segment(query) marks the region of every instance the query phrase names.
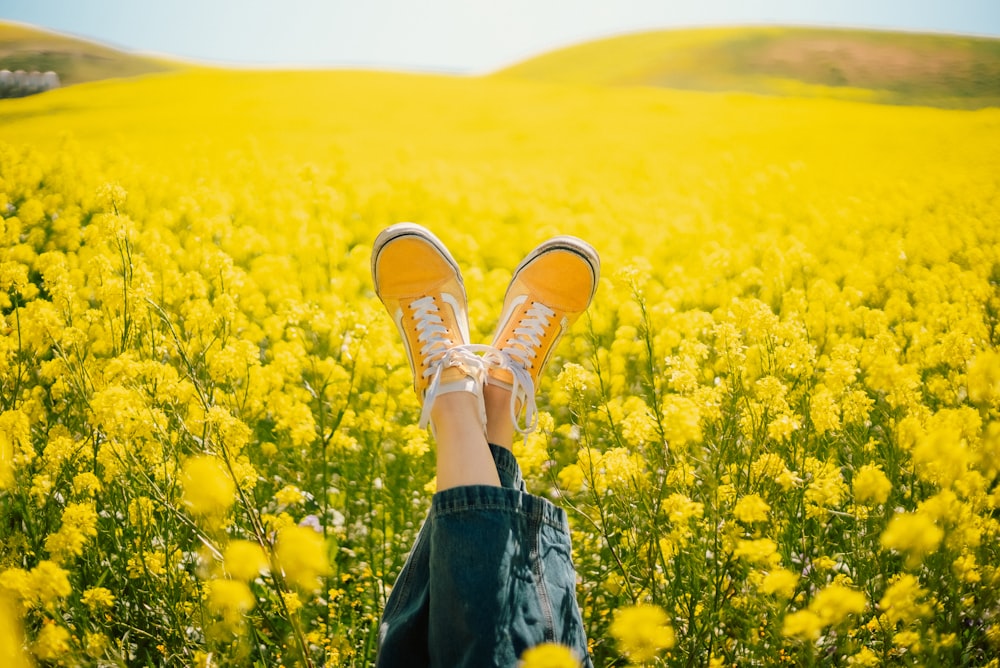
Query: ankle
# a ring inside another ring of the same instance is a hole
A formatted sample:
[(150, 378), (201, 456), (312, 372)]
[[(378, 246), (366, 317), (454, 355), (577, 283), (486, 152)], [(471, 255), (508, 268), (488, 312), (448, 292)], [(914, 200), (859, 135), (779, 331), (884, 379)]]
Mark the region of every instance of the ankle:
[(515, 426), (511, 419), (511, 407), (512, 395), (510, 390), (494, 384), (487, 382), (484, 388), (484, 400), (487, 418), (486, 423), (486, 436), (489, 443), (511, 450), (515, 431)]
[(430, 421), (433, 426), (435, 435), (439, 436), (444, 433), (453, 435), (474, 434), (481, 438), (486, 434), (481, 418), (480, 401), (474, 392), (456, 391), (440, 395), (435, 398), (430, 408)]

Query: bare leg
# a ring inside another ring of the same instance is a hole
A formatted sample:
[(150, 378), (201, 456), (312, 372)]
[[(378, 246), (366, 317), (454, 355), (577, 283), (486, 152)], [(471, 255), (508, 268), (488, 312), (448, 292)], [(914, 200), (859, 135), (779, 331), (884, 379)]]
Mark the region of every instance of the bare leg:
[(510, 410), (511, 392), (501, 387), (486, 382), (484, 389), (484, 394), (487, 422), (486, 428), (487, 432), (486, 437), (488, 442), (510, 450), (512, 446), (515, 429), (510, 416)]
[(437, 490), (441, 491), (455, 487), (471, 485), (500, 486), (499, 476), (480, 422), (478, 401), (475, 395), (467, 392), (452, 392), (436, 397), (431, 414), (437, 446)]

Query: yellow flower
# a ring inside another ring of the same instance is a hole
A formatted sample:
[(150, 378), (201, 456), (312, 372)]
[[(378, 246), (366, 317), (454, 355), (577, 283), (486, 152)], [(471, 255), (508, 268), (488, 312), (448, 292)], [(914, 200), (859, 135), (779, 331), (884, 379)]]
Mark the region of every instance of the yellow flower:
[(598, 384), (593, 374), (579, 364), (568, 362), (563, 367), (556, 380), (557, 387), (563, 392), (571, 396), (580, 395), (584, 393), (589, 389), (594, 387)]
[(13, 471), (32, 462), (37, 455), (31, 441), (29, 417), (21, 410), (11, 410), (0, 413), (0, 490), (7, 486), (12, 482)]
[(90, 657), (94, 659), (99, 659), (103, 658), (105, 653), (111, 644), (110, 638), (102, 633), (88, 632), (84, 635), (85, 653)]
[(666, 497), (662, 503), (661, 510), (669, 519), (674, 528), (688, 524), (690, 520), (701, 518), (704, 513), (704, 504), (694, 501), (685, 494), (677, 493), (673, 493)]
[(773, 453), (765, 453), (756, 459), (751, 465), (750, 469), (753, 480), (758, 481), (775, 481), (786, 491), (798, 483), (790, 481), (795, 477), (787, 467), (781, 456)]
[(70, 651), (70, 634), (65, 628), (52, 622), (47, 622), (39, 632), (33, 645), (33, 651), (36, 657), (44, 661), (56, 660), (65, 656)]
[(72, 590), (68, 577), (68, 572), (52, 561), (44, 560), (30, 571), (30, 587), (34, 596), (43, 607), (69, 595)]
[(1000, 403), (1000, 352), (993, 350), (987, 350), (977, 355), (969, 365), (967, 374), (968, 396), (974, 403), (996, 408)]
[(894, 550), (904, 553), (908, 556), (908, 565), (915, 566), (928, 554), (936, 551), (944, 536), (944, 532), (924, 513), (917, 512), (913, 513), (899, 513), (895, 515), (882, 535), (880, 540), (883, 548)]
[(789, 409), (787, 401), (787, 396), (788, 388), (779, 379), (772, 375), (768, 375), (756, 381), (753, 387), (753, 393), (762, 406), (771, 414), (780, 413), (787, 413)]
[(224, 562), (225, 568), (229, 575), (238, 580), (253, 580), (268, 567), (267, 558), (259, 544), (244, 540), (234, 540), (227, 545), (224, 551)]
[(804, 640), (814, 640), (818, 639), (823, 627), (823, 624), (819, 616), (811, 610), (800, 610), (786, 615), (783, 621), (782, 630), (782, 634), (787, 637)]
[(837, 561), (832, 557), (828, 555), (817, 555), (812, 561), (812, 565), (817, 572), (823, 572), (830, 571), (836, 567)]
[(678, 552), (679, 545), (684, 543), (686, 537), (677, 535), (677, 532), (671, 532), (669, 535), (661, 537), (658, 541), (658, 548), (664, 561), (670, 562)]
[(296, 505), (304, 502), (306, 498), (301, 489), (293, 485), (286, 485), (275, 494), (275, 498), (279, 505), (285, 506), (292, 505)]
[(58, 531), (48, 536), (45, 543), (46, 548), (57, 562), (64, 563), (70, 558), (80, 556), (88, 537), (97, 536), (97, 515), (96, 508), (93, 502), (85, 503), (71, 503), (67, 505), (62, 514), (62, 525)]
[(621, 447), (611, 449), (604, 453), (601, 459), (601, 468), (608, 485), (614, 489), (625, 490), (641, 487), (645, 469), (642, 458), (637, 454)]
[(956, 558), (952, 565), (952, 569), (955, 575), (962, 581), (971, 584), (975, 584), (981, 581), (982, 577), (978, 568), (976, 556), (970, 553), (965, 553)]
[(848, 658), (848, 665), (853, 666), (858, 666), (861, 668), (876, 668), (880, 663), (880, 659), (873, 651), (866, 647), (862, 647), (858, 652)]
[(274, 396), (271, 407), (276, 417), (276, 427), (282, 431), (288, 433), (290, 440), (295, 447), (304, 447), (309, 445), (316, 439), (316, 425), (310, 407), (305, 403), (293, 400), (289, 395), (283, 393)]
[(224, 622), (230, 625), (235, 625), (239, 623), (245, 614), (254, 608), (256, 599), (245, 582), (227, 579), (213, 579), (205, 583), (207, 604), (212, 611), (222, 618)]
[(767, 573), (764, 577), (759, 590), (766, 594), (772, 594), (787, 599), (791, 598), (794, 592), (798, 582), (799, 576), (789, 570), (782, 568), (777, 568)]
[(931, 614), (931, 606), (921, 600), (928, 594), (919, 584), (918, 578), (910, 574), (900, 574), (886, 590), (879, 602), (879, 609), (882, 610), (889, 622), (893, 624), (900, 622), (907, 624)]
[(657, 438), (655, 421), (649, 408), (641, 398), (633, 396), (627, 398), (623, 405), (624, 417), (621, 421), (622, 436), (629, 447), (636, 449), (641, 448), (647, 443)]
[(766, 521), (770, 507), (758, 494), (749, 494), (740, 498), (735, 505), (733, 512), (734, 516), (740, 521), (748, 524)]
[(561, 470), (557, 477), (560, 488), (568, 492), (578, 492), (583, 489), (585, 480), (583, 471), (579, 465), (574, 463), (568, 465)]
[(864, 611), (866, 604), (865, 596), (860, 592), (835, 582), (818, 592), (806, 609), (787, 614), (783, 623), (782, 633), (787, 637), (803, 640), (814, 640), (818, 638), (824, 627), (841, 624), (849, 615), (858, 614)]
[(846, 392), (840, 403), (844, 422), (850, 425), (855, 425), (864, 424), (869, 417), (871, 409), (875, 402), (864, 390), (851, 390)]
[(781, 413), (773, 418), (768, 424), (767, 431), (768, 438), (780, 442), (784, 442), (788, 440), (792, 433), (801, 428), (801, 421), (796, 417), (789, 413)]
[(10, 604), (5, 596), (0, 596), (0, 665), (11, 668), (27, 668), (30, 664), (22, 648), (24, 641), (21, 620), (14, 607)]
[(0, 490), (9, 488), (14, 483), (14, 467), (13, 463), (14, 455), (14, 450), (13, 443), (9, 436), (5, 433), (0, 433)]
[(839, 506), (846, 490), (839, 467), (829, 462), (823, 462), (811, 457), (807, 457), (804, 466), (805, 472), (811, 477), (804, 496), (807, 502), (807, 516), (824, 518), (829, 510)]
[(802, 479), (791, 470), (786, 469), (775, 478), (775, 481), (782, 490), (786, 492), (798, 486), (803, 482)]
[(130, 557), (127, 563), (127, 571), (130, 578), (135, 579), (141, 578), (147, 576), (156, 576), (163, 575), (165, 571), (165, 556), (162, 552), (156, 551), (142, 551)]
[(92, 496), (100, 492), (102, 488), (101, 481), (91, 472), (87, 471), (75, 475), (73, 481), (73, 492), (82, 496)]
[(0, 575), (0, 593), (5, 593), (11, 596), (12, 599), (18, 600), (23, 603), (30, 601), (32, 597), (32, 586), (30, 573), (24, 569), (18, 568), (11, 568), (3, 571)]
[(580, 661), (569, 648), (562, 645), (551, 643), (543, 643), (527, 650), (523, 653), (518, 668), (579, 668)]
[(815, 388), (810, 398), (810, 418), (817, 433), (821, 434), (831, 431), (837, 431), (840, 427), (840, 410), (835, 398), (828, 388), (821, 385)]
[(1000, 649), (1000, 623), (991, 623), (986, 629), (985, 636), (990, 645), (995, 649)]
[(809, 605), (809, 609), (815, 612), (824, 625), (838, 625), (849, 615), (862, 613), (866, 605), (866, 600), (864, 594), (858, 591), (834, 582), (818, 592)]
[(199, 455), (189, 458), (184, 464), (181, 477), (184, 503), (195, 513), (202, 515), (221, 515), (227, 512), (235, 501), (236, 487), (224, 463), (217, 457), (206, 455)]
[(287, 580), (293, 584), (307, 591), (315, 590), (320, 584), (319, 579), (329, 571), (328, 555), (322, 535), (311, 528), (292, 525), (283, 528), (279, 531), (275, 550), (276, 557)]
[(959, 428), (953, 423), (944, 423), (928, 431), (926, 435), (919, 439), (912, 452), (913, 460), (918, 476), (943, 488), (948, 488), (964, 477), (973, 460), (973, 454)]
[(672, 647), (675, 641), (674, 632), (668, 621), (667, 613), (657, 605), (640, 604), (619, 609), (615, 614), (609, 631), (615, 639), (622, 653), (635, 663), (651, 661), (661, 652)]
[(227, 452), (233, 455), (238, 454), (245, 446), (249, 440), (251, 431), (247, 425), (231, 414), (229, 410), (218, 406), (212, 406), (207, 410), (206, 420), (215, 430), (218, 439), (226, 446)]
[(891, 483), (879, 465), (866, 464), (859, 468), (853, 479), (853, 490), (856, 503), (878, 505), (886, 502), (892, 487)]
[(775, 542), (768, 538), (763, 538), (759, 539), (742, 539), (737, 541), (733, 556), (746, 559), (748, 562), (768, 566), (776, 565), (780, 560), (780, 556), (777, 552), (777, 546)]
[(538, 429), (526, 439), (516, 439), (513, 445), (513, 451), (525, 476), (529, 476), (541, 471), (550, 459), (549, 447), (550, 443), (549, 435), (554, 427), (552, 415), (542, 410), (538, 415)]
[(688, 444), (701, 441), (703, 435), (701, 421), (701, 407), (691, 399), (676, 394), (668, 394), (663, 399), (661, 405), (661, 413), (665, 431), (664, 435), (670, 447), (675, 448), (682, 448)]
[(425, 429), (419, 429), (416, 424), (404, 427), (402, 435), (405, 441), (402, 447), (403, 452), (412, 457), (422, 457), (430, 451), (430, 445), (428, 439), (428, 431)]
[(115, 597), (109, 590), (103, 587), (91, 587), (84, 591), (82, 597), (82, 602), (93, 612), (99, 609), (109, 609), (114, 605)]
[(918, 651), (921, 645), (921, 638), (918, 632), (911, 630), (905, 630), (897, 633), (893, 636), (893, 643), (898, 646), (907, 648), (913, 651)]
[(73, 458), (77, 451), (79, 445), (71, 438), (64, 433), (60, 434), (51, 434), (45, 446), (42, 457), (44, 468), (54, 475), (58, 475), (62, 466)]
[(304, 606), (297, 592), (292, 591), (290, 592), (283, 592), (282, 596), (282, 600), (290, 615), (294, 615)]

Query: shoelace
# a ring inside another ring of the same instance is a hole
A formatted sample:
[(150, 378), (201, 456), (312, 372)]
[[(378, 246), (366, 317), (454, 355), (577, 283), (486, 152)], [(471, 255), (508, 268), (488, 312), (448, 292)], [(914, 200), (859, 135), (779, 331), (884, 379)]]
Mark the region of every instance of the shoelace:
[[(423, 398), (423, 404), (418, 425), (422, 430), (430, 423), (430, 413), (435, 399), (438, 395), (454, 391), (467, 391), (475, 394), (479, 411), (480, 422), (485, 432), (487, 418), (483, 388), (488, 366), (481, 355), (476, 354), (475, 349), (482, 347), (465, 344), (449, 348), (441, 357), (431, 365), (431, 379)], [(442, 371), (452, 366), (460, 366), (465, 374), (463, 379), (442, 385), (441, 380)]]
[[(511, 373), (513, 380), (511, 387), (510, 417), (516, 431), (526, 437), (537, 429), (538, 420), (534, 388), (534, 383), (529, 372), (520, 362), (516, 361), (505, 351), (490, 347), (483, 358), (489, 367), (504, 369)], [(525, 409), (525, 427), (519, 425), (517, 405), (519, 399)]]
[[(419, 427), (424, 429), (430, 421), (430, 412), (437, 395), (456, 390), (471, 391), (477, 398), (481, 422), (485, 429), (486, 415), (483, 385), (489, 368), (501, 368), (510, 372), (513, 380), (511, 390), (510, 414), (515, 430), (526, 437), (537, 429), (538, 419), (534, 382), (530, 372), (542, 344), (541, 340), (556, 311), (536, 301), (525, 312), (525, 317), (514, 331), (514, 337), (506, 340), (504, 351), (487, 345), (467, 344), (454, 345), (440, 316), (440, 309), (433, 297), (427, 296), (411, 303), (419, 341), (423, 344), (419, 352), (423, 368), (422, 377), (430, 379), (424, 395)], [(441, 385), (442, 371), (453, 366), (461, 366), (465, 374), (465, 379)], [(520, 400), (524, 408), (524, 427), (518, 419), (517, 404)]]
[(525, 318), (521, 320), (520, 326), (514, 329), (515, 338), (511, 338), (504, 342), (506, 346), (504, 351), (526, 369), (532, 367), (541, 345), (541, 339), (555, 314), (554, 310), (538, 302), (532, 302), (531, 306), (525, 312)]
[[(504, 350), (494, 350), (495, 355), (489, 353), (485, 356), (490, 364), (505, 369), (511, 373), (513, 379), (511, 393), (510, 413), (515, 429), (525, 437), (536, 430), (538, 421), (534, 382), (529, 369), (533, 366), (541, 345), (541, 340), (555, 315), (555, 311), (539, 302), (532, 302), (519, 326), (513, 330), (515, 337), (506, 340)], [(523, 429), (517, 418), (517, 401), (523, 403), (525, 423)]]
[(427, 296), (412, 302), (409, 306), (413, 311), (419, 341), (423, 344), (419, 351), (424, 369), (421, 376), (425, 378), (434, 373), (435, 357), (443, 355), (451, 348), (454, 342), (447, 336), (448, 330), (444, 325), (440, 315), (440, 309), (433, 296)]
[[(419, 353), (424, 368), (421, 374), (423, 378), (429, 378), (428, 386), (424, 394), (421, 414), (418, 425), (422, 430), (430, 421), (430, 414), (435, 398), (441, 394), (457, 390), (471, 391), (477, 398), (480, 411), (480, 419), (485, 430), (486, 418), (485, 401), (482, 390), (487, 370), (487, 366), (482, 356), (475, 354), (488, 346), (457, 345), (449, 336), (440, 316), (440, 308), (432, 295), (418, 299), (410, 304), (418, 333), (418, 341), (422, 343)], [(461, 367), (467, 376), (463, 380), (441, 384), (442, 371), (453, 366)]]

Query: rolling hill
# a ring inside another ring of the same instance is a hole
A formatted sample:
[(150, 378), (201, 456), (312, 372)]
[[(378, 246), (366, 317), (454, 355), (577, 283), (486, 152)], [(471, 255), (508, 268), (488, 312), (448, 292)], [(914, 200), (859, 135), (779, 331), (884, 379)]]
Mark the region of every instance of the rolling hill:
[[(968, 109), (1000, 106), (1000, 39), (951, 35), (801, 27), (730, 27), (666, 30), (622, 35), (588, 42), (546, 53), (489, 75), (494, 78), (510, 78), (604, 86), (646, 86), (715, 92), (735, 92), (798, 97), (824, 97), (881, 103)], [(0, 20), (0, 69), (55, 70), (64, 85), (184, 68), (182, 63), (130, 53), (101, 44)]]
[(63, 86), (111, 78), (126, 77), (178, 69), (182, 65), (167, 60), (138, 55), (93, 42), (16, 23), (0, 21), (0, 69), (17, 70), (53, 71), (57, 73)]
[(657, 31), (624, 35), (573, 46), (542, 55), (498, 72), (495, 76), (614, 86), (649, 86), (706, 91), (736, 91), (762, 94), (829, 97), (895, 104), (911, 104), (953, 108), (979, 108), (1000, 105), (1000, 40), (952, 35), (816, 28), (740, 27)]

